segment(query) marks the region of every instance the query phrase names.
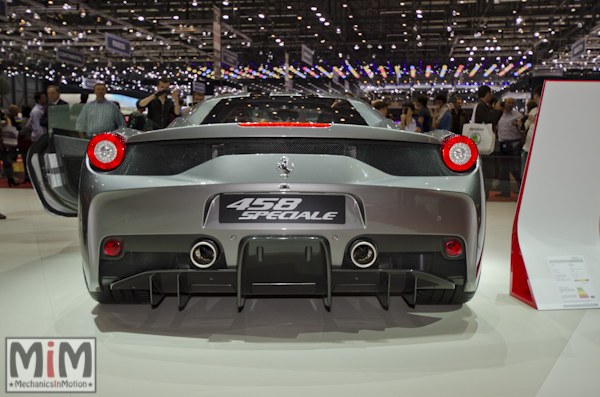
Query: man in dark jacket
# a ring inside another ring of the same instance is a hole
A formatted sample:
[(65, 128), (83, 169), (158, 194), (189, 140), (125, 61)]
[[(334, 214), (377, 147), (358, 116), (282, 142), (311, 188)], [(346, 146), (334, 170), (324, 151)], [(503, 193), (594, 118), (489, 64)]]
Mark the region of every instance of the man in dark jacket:
[(451, 112), (451, 131), (456, 134), (462, 135), (462, 130), (463, 126), (468, 120), (467, 114), (463, 108), (462, 110), (463, 99), (456, 97), (453, 103), (453, 108)]
[[(478, 96), (479, 100), (474, 111), (475, 112), (474, 121), (476, 123), (480, 123), (491, 124), (495, 127), (502, 114), (501, 110), (491, 109), (488, 105), (492, 99), (492, 94), (489, 86), (481, 86), (478, 91)], [(493, 154), (491, 155), (482, 155), (482, 168), (484, 179), (484, 186), (486, 194), (486, 200), (489, 196), (489, 194), (494, 177), (495, 165)]]
[[(136, 105), (137, 108), (148, 108), (148, 114), (147, 118), (152, 122), (153, 129), (162, 129), (168, 126), (171, 120), (171, 115), (178, 116), (180, 115), (179, 89), (176, 89), (172, 91), (170, 89), (170, 80), (166, 77), (162, 77), (157, 84), (157, 92), (145, 98), (138, 101)], [(166, 97), (170, 94), (173, 100)]]
[[(60, 98), (61, 93), (59, 87), (55, 85), (51, 85), (47, 87), (47, 92), (48, 104), (44, 110), (43, 116), (40, 121), (40, 125), (50, 129), (54, 126), (59, 127), (64, 129), (70, 119), (70, 113), (68, 103)], [(53, 106), (61, 106), (51, 111), (48, 109)], [(49, 126), (49, 118), (51, 122)]]

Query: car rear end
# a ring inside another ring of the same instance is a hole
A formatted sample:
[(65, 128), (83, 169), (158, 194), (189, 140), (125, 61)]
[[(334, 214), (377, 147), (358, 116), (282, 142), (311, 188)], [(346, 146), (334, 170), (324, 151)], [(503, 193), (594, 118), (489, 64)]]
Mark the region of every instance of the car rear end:
[(192, 125), (144, 134), (126, 134), (96, 141), (101, 147), (106, 139), (125, 153), (119, 165), (106, 170), (96, 164), (93, 144), (82, 173), (80, 196), (80, 221), (85, 275), (91, 295), (101, 302), (158, 304), (167, 294), (176, 296), (181, 309), (192, 295), (237, 295), (240, 309), (248, 296), (293, 296), (322, 297), (329, 308), (333, 295), (376, 295), (386, 308), (392, 295), (402, 295), (409, 304), (465, 303), (473, 296), (478, 284), (485, 218), (481, 173), (475, 148), (462, 138), (443, 139), (386, 128), (336, 123), (271, 122), (261, 123), (243, 121), (236, 123)]

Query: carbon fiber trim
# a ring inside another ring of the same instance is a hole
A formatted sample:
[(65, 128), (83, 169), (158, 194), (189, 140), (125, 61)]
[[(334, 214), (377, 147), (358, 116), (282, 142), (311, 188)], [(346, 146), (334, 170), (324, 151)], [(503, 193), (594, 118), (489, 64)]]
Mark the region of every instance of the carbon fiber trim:
[[(466, 278), (466, 259), (446, 259), (440, 252), (409, 253), (399, 252), (380, 252), (377, 261), (372, 267), (373, 269), (388, 270), (413, 270), (420, 271), (440, 277), (455, 277)], [(341, 268), (346, 269), (358, 269), (352, 263), (349, 258), (345, 258)]]
[[(154, 252), (126, 252), (122, 258), (116, 259), (100, 259), (100, 271), (101, 277), (106, 277), (119, 279), (148, 271), (173, 270), (185, 270), (189, 269), (199, 271), (203, 271), (192, 264), (188, 253)], [(225, 267), (224, 255), (220, 255), (215, 264), (211, 266), (210, 270), (220, 269)]]
[(456, 176), (464, 174), (451, 171), (443, 162), (438, 145), (409, 142), (332, 139), (296, 138), (249, 138), (242, 139), (160, 141), (128, 144), (125, 158), (122, 164), (115, 170), (105, 173), (111, 175), (173, 175), (181, 173), (219, 156), (247, 154), (305, 154), (346, 156), (354, 158), (390, 175), (401, 176)]

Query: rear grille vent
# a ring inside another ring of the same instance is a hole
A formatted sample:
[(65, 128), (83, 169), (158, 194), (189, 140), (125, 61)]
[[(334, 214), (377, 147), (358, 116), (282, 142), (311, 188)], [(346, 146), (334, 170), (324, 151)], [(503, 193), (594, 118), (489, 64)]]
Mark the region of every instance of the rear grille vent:
[(451, 171), (442, 161), (439, 145), (408, 142), (336, 139), (294, 138), (238, 138), (234, 139), (148, 142), (128, 144), (125, 159), (119, 167), (107, 173), (113, 175), (175, 175), (181, 173), (219, 156), (249, 154), (304, 154), (345, 156), (354, 158), (390, 175), (399, 176), (453, 176), (461, 174)]

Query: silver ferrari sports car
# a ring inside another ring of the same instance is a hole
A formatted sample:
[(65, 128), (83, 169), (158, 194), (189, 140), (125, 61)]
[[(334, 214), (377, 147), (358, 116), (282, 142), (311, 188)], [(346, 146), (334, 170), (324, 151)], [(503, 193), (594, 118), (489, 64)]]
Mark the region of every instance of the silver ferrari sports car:
[(334, 295), (375, 295), (387, 310), (391, 296), (400, 295), (410, 304), (460, 304), (472, 299), (479, 281), (485, 226), (485, 197), (477, 146), (469, 138), (444, 132), (429, 135), (402, 131), (368, 104), (348, 97), (270, 94), (247, 94), (215, 97), (202, 103), (164, 129), (145, 132), (123, 129), (96, 135), (91, 141), (56, 132), (37, 141), (29, 153), (29, 170), (37, 193), (47, 210), (60, 216), (78, 216), (84, 276), (90, 295), (100, 303), (149, 303), (156, 307), (166, 295), (176, 296), (180, 310), (194, 295), (235, 295), (240, 311), (246, 298), (287, 296), (320, 297), (329, 309)]

